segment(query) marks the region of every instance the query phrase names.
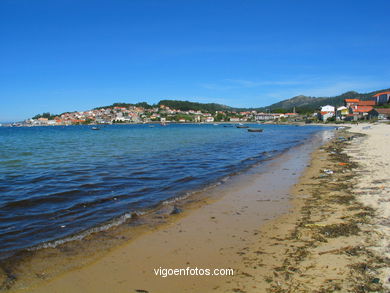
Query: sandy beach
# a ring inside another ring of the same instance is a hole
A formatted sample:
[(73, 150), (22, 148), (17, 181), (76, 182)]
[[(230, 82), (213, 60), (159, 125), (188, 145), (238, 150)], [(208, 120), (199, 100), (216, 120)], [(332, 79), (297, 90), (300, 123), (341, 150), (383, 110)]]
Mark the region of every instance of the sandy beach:
[[(325, 143), (313, 152), (313, 145), (305, 145), (267, 163), (267, 172), (258, 170), (214, 190), (214, 197), (171, 217), (163, 224), (152, 227), (134, 239), (127, 241), (91, 262), (76, 269), (47, 278), (39, 278), (30, 284), (15, 281), (8, 291), (15, 292), (205, 292), (384, 292), (388, 289), (390, 231), (389, 227), (388, 190), (386, 183), (390, 178), (386, 148), (390, 141), (390, 125), (361, 125), (336, 131), (334, 138), (330, 140), (328, 135), (322, 138)], [(169, 276), (165, 278), (155, 274), (155, 269), (186, 269), (186, 267), (208, 269), (233, 269), (234, 276)], [(50, 271), (33, 272), (39, 276), (50, 275)]]
[(0, 252), (0, 293), (349, 293), (390, 293), (390, 50), (389, 0), (367, 1), (225, 1), (65, 1), (25, 1), (0, 0)]

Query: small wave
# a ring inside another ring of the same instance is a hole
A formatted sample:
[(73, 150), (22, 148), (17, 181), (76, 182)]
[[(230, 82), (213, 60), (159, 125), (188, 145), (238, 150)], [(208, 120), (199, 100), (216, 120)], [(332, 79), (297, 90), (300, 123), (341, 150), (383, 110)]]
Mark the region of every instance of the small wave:
[(127, 213), (121, 216), (106, 224), (94, 227), (83, 232), (71, 236), (56, 240), (43, 243), (33, 247), (27, 249), (28, 251), (32, 251), (41, 249), (46, 248), (54, 248), (65, 243), (73, 241), (79, 241), (92, 234), (100, 232), (106, 231), (113, 227), (118, 226), (124, 223), (128, 220), (134, 217), (138, 217), (146, 214), (146, 212), (136, 211), (129, 213)]
[(54, 179), (50, 176), (41, 176), (33, 178), (30, 181), (30, 183), (36, 183), (44, 181)]
[(187, 176), (182, 178), (181, 178), (174, 181), (174, 183), (183, 183), (195, 180), (198, 178), (191, 176)]
[(55, 203), (61, 202), (70, 200), (69, 199), (69, 195), (75, 196), (81, 193), (81, 191), (77, 189), (73, 190), (72, 190), (64, 192), (47, 195), (38, 196), (36, 197), (18, 200), (9, 202), (5, 204), (4, 204), (2, 208), (6, 209), (22, 207), (28, 207), (35, 206), (40, 204)]
[(15, 166), (23, 163), (23, 161), (18, 159), (13, 159), (15, 160), (4, 160), (0, 161), (0, 164), (3, 165)]

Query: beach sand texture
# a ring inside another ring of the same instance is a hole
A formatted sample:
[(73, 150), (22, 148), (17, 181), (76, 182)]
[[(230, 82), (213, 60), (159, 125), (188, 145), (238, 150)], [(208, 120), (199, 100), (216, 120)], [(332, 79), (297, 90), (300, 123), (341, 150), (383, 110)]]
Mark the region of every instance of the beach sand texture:
[[(374, 218), (372, 227), (376, 235), (376, 241), (371, 248), (385, 258), (390, 259), (390, 157), (389, 153), (390, 147), (390, 125), (381, 124), (383, 125), (370, 125), (354, 126), (351, 131), (364, 134), (367, 136), (358, 139), (345, 150), (359, 166), (359, 173), (357, 176), (357, 181), (354, 187), (354, 192), (362, 203), (376, 210), (376, 217)], [(390, 273), (390, 266), (386, 266), (380, 270), (381, 274), (380, 276), (384, 283), (388, 291), (390, 291), (389, 281)]]
[[(390, 125), (362, 125), (337, 131), (335, 138), (312, 153), (310, 162), (304, 152), (296, 153), (283, 163), (276, 161), (270, 167), (272, 171), (264, 173), (260, 176), (250, 177), (230, 189), (219, 199), (180, 214), (169, 222), (117, 248), (98, 260), (84, 267), (36, 284), (34, 288), (13, 290), (17, 292), (171, 292), (373, 292), (388, 292), (390, 231), (389, 227), (389, 188), (390, 172), (388, 150), (390, 143)], [(184, 268), (188, 266), (202, 268), (234, 268), (235, 275), (231, 277), (203, 277), (173, 276), (165, 278), (154, 275), (153, 268), (161, 267), (169, 268)], [(282, 189), (292, 183), (294, 188), (288, 190)], [(307, 167), (297, 182), (298, 176), (305, 166)], [(286, 200), (292, 195), (292, 205)]]

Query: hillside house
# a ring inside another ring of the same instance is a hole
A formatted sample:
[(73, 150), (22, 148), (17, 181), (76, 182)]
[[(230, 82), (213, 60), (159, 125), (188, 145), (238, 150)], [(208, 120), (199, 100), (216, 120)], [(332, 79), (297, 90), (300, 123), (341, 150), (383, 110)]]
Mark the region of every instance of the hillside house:
[(377, 105), (381, 105), (388, 104), (390, 101), (390, 91), (388, 91), (384, 92), (378, 93), (373, 96), (373, 101), (374, 99)]
[(339, 120), (344, 120), (345, 118), (349, 113), (349, 109), (347, 107), (343, 106), (339, 107), (338, 107), (336, 111), (336, 118)]
[(321, 106), (320, 111), (318, 114), (318, 119), (319, 119), (325, 122), (330, 118), (334, 117), (335, 115), (335, 107), (330, 105), (325, 105), (327, 106)]
[(356, 114), (358, 114), (358, 118), (361, 119), (368, 118), (368, 113), (374, 108), (371, 106), (357, 106), (353, 113)]
[(350, 109), (354, 109), (359, 105), (357, 104), (361, 101), (358, 99), (346, 99), (344, 100), (345, 106), (346, 107)]
[(372, 107), (376, 105), (376, 101), (374, 100), (369, 100), (365, 101), (359, 101), (358, 106), (372, 106)]
[(345, 99), (344, 101), (345, 103), (345, 107), (347, 107), (349, 111), (349, 114), (354, 114), (353, 116), (353, 120), (356, 120), (356, 118), (362, 119), (364, 118), (368, 118), (368, 112), (371, 111), (376, 104), (376, 101), (372, 100), (362, 101), (358, 99)]

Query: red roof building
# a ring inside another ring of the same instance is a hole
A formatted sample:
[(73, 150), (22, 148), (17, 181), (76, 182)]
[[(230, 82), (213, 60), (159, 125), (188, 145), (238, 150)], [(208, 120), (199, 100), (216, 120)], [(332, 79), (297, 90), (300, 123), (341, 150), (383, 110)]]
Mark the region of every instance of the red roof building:
[(344, 102), (345, 102), (345, 106), (348, 108), (352, 108), (350, 109), (355, 110), (360, 101), (359, 99), (345, 99)]
[(390, 91), (384, 91), (386, 92), (381, 92), (374, 95), (373, 96), (374, 100), (375, 100), (377, 105), (381, 105), (386, 104), (390, 102)]
[(374, 106), (376, 105), (376, 101), (374, 100), (368, 100), (366, 101), (359, 101), (358, 106)]
[(371, 106), (357, 106), (357, 108), (353, 110), (355, 111), (353, 112), (362, 113), (367, 113), (373, 109), (373, 107)]
[(361, 101), (358, 99), (345, 99), (345, 101), (344, 99), (345, 103), (358, 103)]
[(381, 92), (374, 95), (372, 96), (375, 97), (386, 94), (390, 94), (390, 91), (384, 91), (386, 92)]
[(374, 118), (383, 119), (389, 119), (390, 115), (390, 108), (375, 108), (369, 112), (369, 115)]

